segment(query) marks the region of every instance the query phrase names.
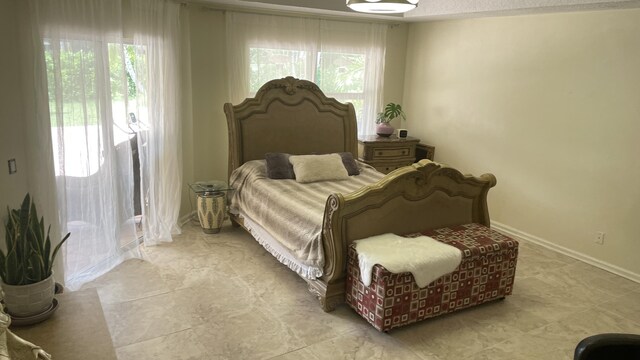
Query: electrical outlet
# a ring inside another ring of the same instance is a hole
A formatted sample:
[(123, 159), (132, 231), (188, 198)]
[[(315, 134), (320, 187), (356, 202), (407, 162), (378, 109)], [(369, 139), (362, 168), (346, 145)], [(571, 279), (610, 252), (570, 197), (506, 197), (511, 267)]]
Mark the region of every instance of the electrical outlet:
[(605, 232), (597, 232), (596, 234), (595, 243), (601, 245), (605, 244), (604, 243), (605, 236)]
[(15, 159), (9, 159), (8, 162), (9, 174), (13, 174), (17, 172), (16, 161)]

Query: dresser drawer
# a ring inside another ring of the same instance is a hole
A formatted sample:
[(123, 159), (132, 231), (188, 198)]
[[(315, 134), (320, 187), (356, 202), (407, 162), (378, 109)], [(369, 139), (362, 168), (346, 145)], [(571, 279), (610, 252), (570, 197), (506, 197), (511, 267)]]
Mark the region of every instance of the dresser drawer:
[(384, 164), (372, 164), (376, 170), (385, 174), (387, 174), (392, 171), (402, 167), (408, 166), (412, 164), (412, 162), (407, 162), (405, 163)]
[(404, 146), (402, 147), (398, 147), (376, 148), (372, 149), (372, 159), (377, 160), (392, 158), (407, 157), (412, 156), (412, 147), (408, 146)]

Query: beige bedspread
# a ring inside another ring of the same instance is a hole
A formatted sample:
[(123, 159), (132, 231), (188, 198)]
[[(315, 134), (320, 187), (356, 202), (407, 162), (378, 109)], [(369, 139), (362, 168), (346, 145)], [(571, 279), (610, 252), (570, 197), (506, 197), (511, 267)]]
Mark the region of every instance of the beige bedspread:
[(342, 181), (324, 181), (306, 184), (301, 184), (293, 180), (274, 180), (267, 177), (265, 160), (254, 160), (244, 164), (231, 174), (230, 185), (235, 189), (231, 202), (231, 212), (245, 217), (245, 225), (262, 245), (280, 261), (302, 276), (311, 279), (321, 276), (324, 263), (324, 257), (321, 236), (324, 208), (328, 196), (333, 193), (341, 193), (346, 194), (357, 190), (366, 185), (376, 182), (384, 176), (366, 164), (359, 163), (361, 174)]

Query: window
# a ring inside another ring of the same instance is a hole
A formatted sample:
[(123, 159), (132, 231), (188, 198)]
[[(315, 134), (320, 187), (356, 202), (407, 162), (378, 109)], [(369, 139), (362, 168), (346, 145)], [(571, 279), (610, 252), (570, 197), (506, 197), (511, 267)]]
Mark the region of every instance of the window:
[[(142, 101), (138, 102), (138, 93), (144, 91), (142, 78), (147, 73), (136, 70), (145, 67), (146, 56), (144, 47), (128, 44), (107, 43), (106, 45), (94, 41), (68, 40), (52, 41), (45, 38), (44, 43), (52, 133), (53, 149), (59, 149), (54, 157), (56, 176), (64, 175), (78, 177), (85, 177), (96, 173), (104, 162), (106, 136), (103, 126), (113, 126), (113, 132), (107, 137), (112, 137), (110, 142), (115, 146), (129, 142), (137, 130), (132, 123), (133, 118), (146, 118), (146, 109)], [(100, 92), (104, 91), (105, 87), (99, 87), (96, 77), (100, 76), (97, 66), (99, 57), (106, 53), (109, 69), (108, 80), (110, 96), (101, 96)], [(104, 113), (107, 109), (100, 102), (110, 98), (111, 117), (107, 117)], [(106, 125), (103, 119), (113, 118), (113, 122)]]
[(261, 86), (270, 80), (286, 76), (304, 77), (306, 73), (305, 69), (313, 62), (312, 54), (306, 51), (279, 49), (257, 48), (250, 48), (250, 92), (253, 96)]
[(273, 79), (291, 76), (298, 78), (306, 78), (307, 70), (311, 66), (310, 72), (313, 76), (310, 80), (316, 83), (328, 97), (333, 97), (342, 102), (350, 102), (354, 105), (358, 119), (362, 118), (363, 114), (365, 71), (366, 54), (330, 52), (315, 52), (281, 49), (274, 49), (251, 47), (250, 52), (250, 95), (254, 96), (263, 84)]
[(319, 54), (318, 63), (318, 69), (316, 73), (317, 83), (326, 95), (330, 97), (334, 97), (342, 102), (352, 102), (356, 111), (356, 118), (361, 119), (364, 115), (363, 108), (365, 97), (365, 66), (366, 54), (325, 52)]
[(231, 102), (238, 103), (250, 96), (254, 96), (260, 86), (271, 80), (290, 76), (315, 82), (327, 96), (335, 98), (342, 102), (351, 102), (355, 107), (359, 135), (375, 133), (375, 117), (381, 106), (386, 34), (386, 25), (380, 24), (360, 23), (227, 12), (226, 17), (227, 25), (229, 93)]

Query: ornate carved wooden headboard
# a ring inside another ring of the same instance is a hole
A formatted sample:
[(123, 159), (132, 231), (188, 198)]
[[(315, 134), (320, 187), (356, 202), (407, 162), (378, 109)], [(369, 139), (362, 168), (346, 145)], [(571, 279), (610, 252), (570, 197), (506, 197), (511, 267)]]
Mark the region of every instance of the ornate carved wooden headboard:
[(321, 154), (339, 152), (351, 152), (357, 158), (357, 126), (354, 108), (351, 103), (343, 104), (333, 98), (329, 98), (312, 82), (291, 77), (269, 81), (259, 89), (254, 98), (248, 98), (238, 105), (224, 104), (224, 110), (227, 118), (229, 134), (229, 173), (247, 161), (259, 159), (264, 159), (266, 152), (281, 152), (293, 154)]

